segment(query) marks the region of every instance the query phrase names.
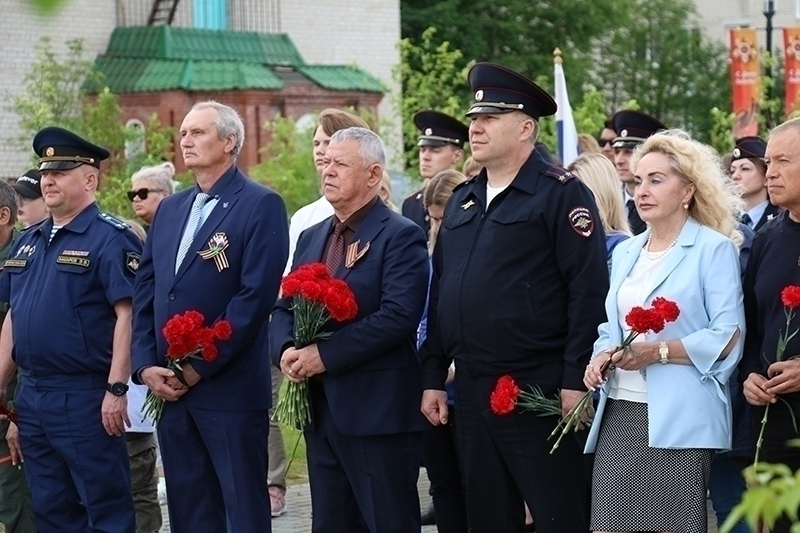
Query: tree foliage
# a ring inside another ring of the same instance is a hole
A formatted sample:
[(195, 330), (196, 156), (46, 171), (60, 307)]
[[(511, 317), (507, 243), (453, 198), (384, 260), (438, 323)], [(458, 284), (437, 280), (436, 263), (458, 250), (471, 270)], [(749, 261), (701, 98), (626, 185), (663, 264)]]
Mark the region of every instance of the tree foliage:
[[(111, 158), (103, 166), (97, 198), (102, 209), (126, 217), (133, 217), (131, 206), (125, 195), (130, 186), (129, 176), (143, 165), (156, 164), (172, 158), (173, 129), (162, 126), (155, 114), (150, 117), (143, 133), (125, 126), (123, 115), (117, 96), (104, 87), (96, 95), (90, 95), (87, 88), (102, 87), (102, 75), (93, 68), (92, 62), (85, 57), (85, 48), (82, 40), (67, 41), (67, 53), (62, 57), (56, 54), (49, 38), (42, 38), (37, 46), (36, 59), (24, 79), (22, 90), (11, 97), (9, 108), (18, 116), (20, 135), (10, 141), (23, 150), (31, 151), (31, 141), (37, 131), (46, 126), (59, 126), (70, 130), (111, 151)], [(125, 154), (126, 143), (143, 145), (144, 149)], [(36, 160), (35, 154), (31, 153), (32, 165)]]
[(643, 110), (659, 118), (669, 127), (682, 127), (705, 139), (712, 123), (708, 110), (716, 106), (725, 107), (730, 101), (730, 89), (727, 54), (723, 44), (709, 41), (703, 34), (696, 22), (696, 8), (692, 0), (636, 0), (635, 6), (628, 14), (628, 24), (600, 38), (595, 50), (588, 53), (597, 59), (591, 77), (606, 95), (612, 109), (619, 109), (625, 100), (636, 99)]
[(395, 71), (395, 76), (401, 84), (403, 93), (400, 106), (403, 122), (404, 163), (409, 172), (418, 178), (416, 143), (420, 133), (413, 122), (414, 113), (424, 109), (434, 109), (458, 118), (463, 118), (470, 95), (467, 79), (468, 65), (460, 51), (453, 48), (448, 41), (436, 42), (437, 28), (427, 27), (421, 34), (418, 44), (408, 38), (402, 39), (399, 45), (401, 60)]
[(270, 142), (259, 150), (264, 160), (250, 169), (250, 177), (269, 186), (279, 193), (283, 198), (289, 213), (293, 214), (297, 209), (314, 201), (319, 198), (320, 190), (319, 178), (312, 156), (312, 139), (314, 131), (313, 127), (298, 132), (295, 121), (290, 118), (278, 116), (263, 125), (271, 138)]

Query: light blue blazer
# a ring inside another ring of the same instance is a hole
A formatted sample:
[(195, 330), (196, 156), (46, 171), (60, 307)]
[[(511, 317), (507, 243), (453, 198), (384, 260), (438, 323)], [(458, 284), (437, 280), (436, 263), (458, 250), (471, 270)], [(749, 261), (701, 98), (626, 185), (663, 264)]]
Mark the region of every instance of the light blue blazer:
[[(742, 355), (744, 334), (744, 310), (737, 248), (731, 240), (689, 217), (682, 230), (675, 248), (668, 256), (660, 273), (655, 277), (645, 299), (645, 307), (649, 307), (655, 297), (661, 296), (676, 302), (680, 309), (680, 316), (657, 335), (648, 334), (648, 341), (680, 339), (691, 361), (691, 365), (657, 362), (641, 370), (647, 385), (650, 447), (663, 448), (685, 448), (730, 449), (732, 436), (731, 405), (727, 382)], [(599, 337), (594, 346), (594, 358), (602, 351), (619, 345), (622, 340), (622, 328), (618, 318), (617, 292), (634, 265), (650, 234), (649, 230), (619, 244), (614, 251), (609, 294), (605, 304), (608, 321), (598, 326)], [(601, 392), (595, 422), (591, 427), (585, 451), (594, 452), (611, 383), (606, 383)], [(726, 359), (717, 359), (738, 328), (740, 332), (739, 340)]]

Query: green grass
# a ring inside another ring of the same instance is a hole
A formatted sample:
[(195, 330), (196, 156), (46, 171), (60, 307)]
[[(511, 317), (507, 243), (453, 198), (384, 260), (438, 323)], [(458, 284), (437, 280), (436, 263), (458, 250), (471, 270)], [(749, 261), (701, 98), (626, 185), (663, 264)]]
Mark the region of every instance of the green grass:
[[(281, 424), (281, 430), (289, 466), (286, 477), (286, 481), (287, 485), (292, 485), (306, 483), (308, 482), (308, 473), (306, 455), (306, 447), (302, 432), (292, 427)], [(281, 385), (280, 395), (284, 394), (288, 381), (284, 380)]]

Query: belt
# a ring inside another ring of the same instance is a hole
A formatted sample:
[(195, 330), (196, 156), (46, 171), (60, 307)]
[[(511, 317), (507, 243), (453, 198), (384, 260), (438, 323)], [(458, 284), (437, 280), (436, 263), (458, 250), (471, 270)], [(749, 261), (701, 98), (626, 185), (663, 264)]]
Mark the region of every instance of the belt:
[(25, 374), (22, 381), (23, 385), (34, 388), (39, 391), (56, 391), (105, 389), (107, 385), (108, 379), (106, 375), (61, 375), (39, 376), (33, 376), (29, 374)]

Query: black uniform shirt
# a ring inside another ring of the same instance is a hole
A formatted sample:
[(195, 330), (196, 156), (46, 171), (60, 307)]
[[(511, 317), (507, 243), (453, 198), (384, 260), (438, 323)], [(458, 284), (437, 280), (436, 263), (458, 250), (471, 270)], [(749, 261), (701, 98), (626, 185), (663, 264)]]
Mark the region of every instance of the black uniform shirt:
[(431, 286), (428, 339), (422, 350), (424, 388), (442, 389), (450, 360), (455, 359), (458, 370), (472, 376), (486, 376), (533, 369), (544, 363), (562, 362), (560, 375), (543, 377), (548, 383), (568, 389), (584, 389), (582, 379), (600, 323), (605, 321), (604, 302), (609, 284), (604, 235), (590, 190), (565, 170), (552, 166), (534, 151), (508, 188), (498, 195), (486, 210), (487, 170), (456, 188), (446, 207), (434, 254), (434, 273)]

